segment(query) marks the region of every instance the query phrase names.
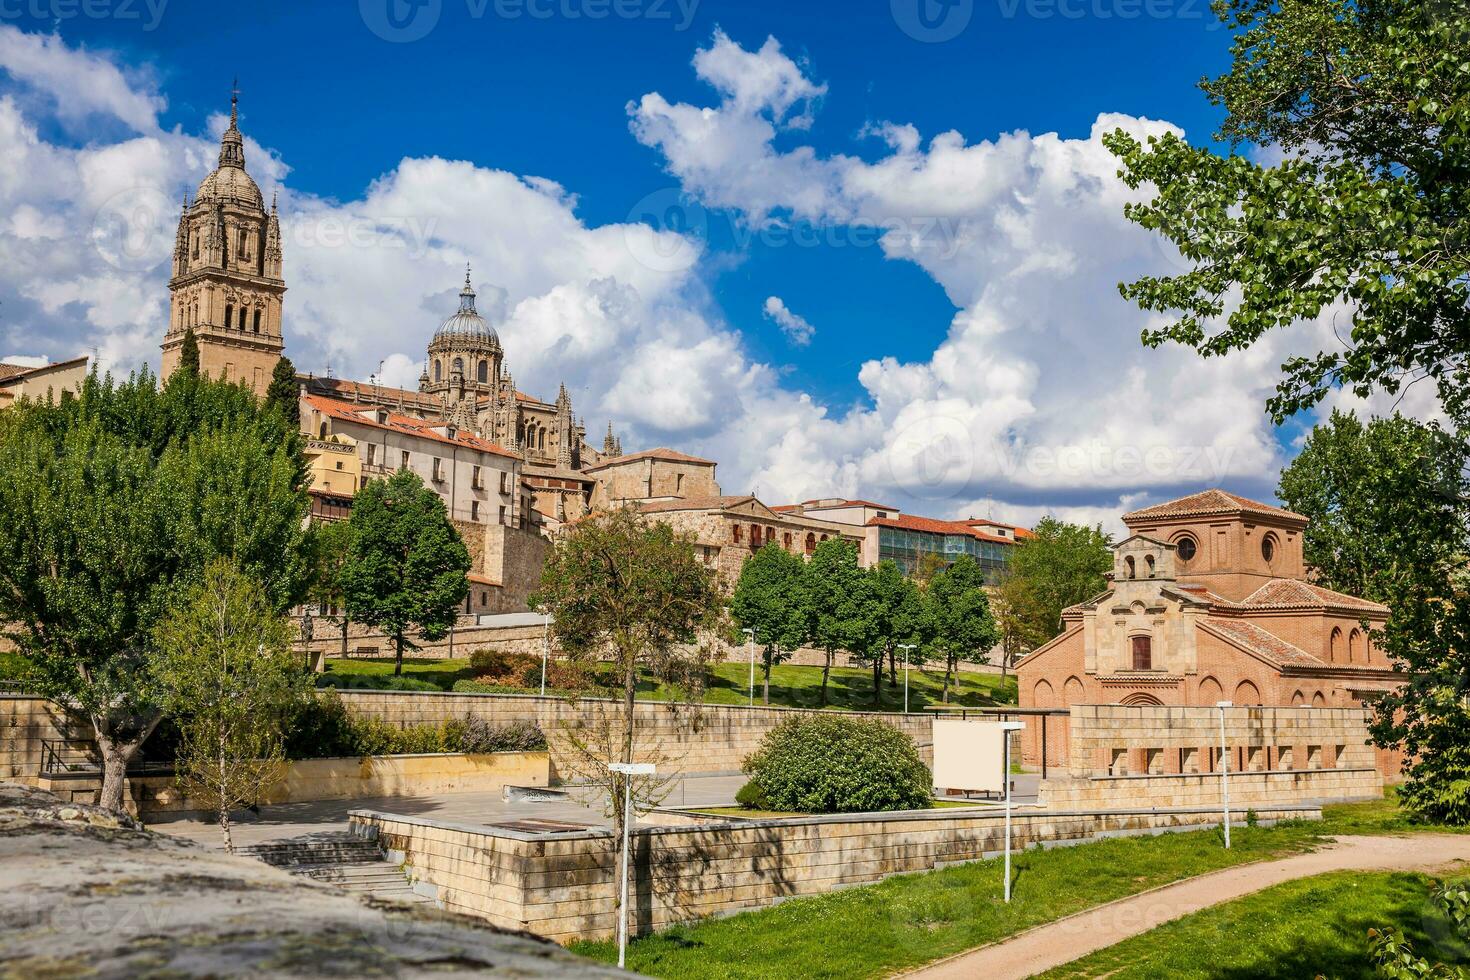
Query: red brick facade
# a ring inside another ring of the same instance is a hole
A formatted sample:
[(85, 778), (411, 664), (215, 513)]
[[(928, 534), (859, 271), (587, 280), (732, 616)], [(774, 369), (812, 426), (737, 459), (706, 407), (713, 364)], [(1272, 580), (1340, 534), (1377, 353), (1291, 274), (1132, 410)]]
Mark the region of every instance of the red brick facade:
[[(1309, 584), (1302, 556), (1302, 535), (1307, 523), (1302, 516), (1214, 489), (1123, 516), (1132, 536), (1115, 546), (1115, 566), (1108, 591), (1063, 613), (1063, 633), (1022, 660), (1016, 669), (1022, 707), (1065, 707), (1077, 704), (1146, 704), (1211, 706), (1224, 699), (1239, 705), (1350, 707), (1403, 682), (1369, 636), (1388, 617), (1387, 607)], [(1048, 726), (1047, 757), (1056, 763), (1067, 759), (1068, 733), (1064, 718)], [(1026, 759), (1040, 758), (1039, 731), (1026, 732)], [(1397, 775), (1398, 759), (1386, 757), (1379, 760), (1386, 777)]]

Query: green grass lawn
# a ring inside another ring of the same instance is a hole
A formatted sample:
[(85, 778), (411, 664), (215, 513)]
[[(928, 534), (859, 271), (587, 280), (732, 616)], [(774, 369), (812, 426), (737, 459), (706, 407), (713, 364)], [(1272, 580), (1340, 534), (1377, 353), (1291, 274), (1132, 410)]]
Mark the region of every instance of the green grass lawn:
[(1045, 974), (1046, 978), (1086, 978), (1107, 976), (1115, 980), (1249, 978), (1293, 980), (1321, 975), (1336, 978), (1367, 978), (1378, 976), (1366, 958), (1369, 928), (1391, 926), (1402, 930), (1420, 956), (1447, 963), (1470, 964), (1470, 952), (1455, 937), (1450, 923), (1428, 898), (1435, 880), (1421, 874), (1338, 872), (1278, 885), (1159, 927)]
[[(882, 976), (997, 940), (1090, 907), (1188, 877), (1244, 863), (1290, 855), (1315, 847), (1324, 836), (1337, 833), (1393, 833), (1407, 828), (1406, 820), (1391, 802), (1327, 807), (1322, 822), (1292, 821), (1272, 827), (1241, 828), (1232, 832), (1232, 850), (1224, 850), (1219, 828), (1150, 837), (1114, 839), (1049, 850), (1033, 850), (1014, 856), (1013, 903), (1001, 902), (1001, 861), (988, 860), (925, 873), (893, 877), (877, 884), (784, 903), (722, 919), (706, 920), (634, 940), (629, 949), (629, 968), (654, 977), (847, 978)], [(574, 943), (573, 950), (603, 961), (616, 960), (613, 943)]]
[[(886, 674), (881, 684), (878, 705), (873, 704), (871, 672), (854, 668), (833, 668), (828, 687), (829, 707), (840, 709), (898, 711), (903, 709), (903, 679), (900, 671), (897, 685), (889, 685)], [(775, 706), (813, 708), (820, 707), (821, 667), (778, 665), (771, 671), (771, 704)], [(1015, 703), (1015, 681), (1008, 676), (1003, 687), (999, 675), (964, 672), (951, 689), (950, 704), (971, 707)], [(404, 677), (444, 690), (452, 690), (457, 682), (474, 680), (466, 659), (405, 658)], [(706, 704), (748, 704), (748, 665), (735, 663), (716, 664), (703, 696)], [(328, 673), (352, 684), (388, 686), (393, 673), (393, 658), (355, 659), (328, 658)], [(944, 679), (941, 672), (926, 673), (915, 670), (910, 673), (910, 711), (920, 711), (928, 704), (939, 704)], [(639, 682), (639, 698), (646, 700), (671, 700), (682, 693), (647, 676)], [(609, 670), (605, 666), (598, 671), (599, 680), (611, 681)], [(506, 691), (536, 692), (535, 688), (495, 688)], [(761, 703), (760, 676), (757, 672), (756, 703)], [(588, 694), (610, 693), (593, 688)], [(562, 696), (566, 691), (548, 691)]]

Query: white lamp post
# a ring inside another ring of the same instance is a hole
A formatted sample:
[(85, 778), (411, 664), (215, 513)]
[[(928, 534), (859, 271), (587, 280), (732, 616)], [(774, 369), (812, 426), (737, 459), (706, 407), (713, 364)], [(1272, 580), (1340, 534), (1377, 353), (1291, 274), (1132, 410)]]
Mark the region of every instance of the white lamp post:
[(1004, 863), (1004, 902), (1009, 903), (1011, 899), (1011, 839), (1012, 805), (1010, 771), (1010, 748), (1012, 733), (1024, 729), (1025, 725), (1021, 722), (1001, 722), (1000, 727), (1003, 733), (1004, 750), (1003, 755), (1003, 775), (1005, 791), (1005, 840)]
[(1225, 717), (1225, 709), (1233, 707), (1233, 701), (1220, 701), (1215, 705), (1220, 711), (1221, 778), (1223, 809), (1224, 843), (1227, 850), (1231, 847), (1230, 810), (1228, 782), (1229, 762), (1229, 756), (1226, 740)]
[(652, 776), (655, 772), (655, 765), (648, 763), (608, 763), (609, 771), (623, 775), (625, 793), (619, 881), (618, 968), (625, 969), (626, 948), (628, 935), (627, 924), (627, 908), (629, 888), (629, 868), (630, 832), (633, 815), (631, 799), (631, 776)]
[(754, 702), (755, 651), (755, 630), (748, 628), (741, 630), (747, 635), (748, 641), (749, 673), (749, 685), (748, 694), (750, 705), (753, 706)]
[(909, 713), (909, 673), (910, 651), (916, 648), (917, 644), (900, 644), (898, 648), (904, 651), (904, 714)]
[(543, 639), (540, 693), (544, 698), (546, 692), (547, 666), (549, 655), (549, 631), (550, 617), (543, 610), (542, 614), (544, 618), (543, 627)]

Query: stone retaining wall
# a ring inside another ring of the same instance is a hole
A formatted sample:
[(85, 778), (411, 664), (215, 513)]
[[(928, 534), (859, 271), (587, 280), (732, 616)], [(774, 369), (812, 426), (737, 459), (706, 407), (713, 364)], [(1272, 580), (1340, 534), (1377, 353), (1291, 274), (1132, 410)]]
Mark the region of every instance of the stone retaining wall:
[(0, 695), (0, 779), (28, 780), (39, 773), (42, 762), (42, 741), (91, 736), (90, 727), (69, 718), (66, 712), (46, 699), (24, 695)]
[[(1147, 776), (1106, 776), (1081, 779), (1044, 780), (1040, 785), (1038, 803), (1061, 809), (1083, 809), (1106, 806), (1121, 801), (1140, 806), (1175, 807), (1221, 807), (1223, 803), (1221, 777), (1216, 773)], [(1374, 768), (1231, 773), (1228, 778), (1231, 808), (1238, 811), (1272, 805), (1381, 799), (1383, 794), (1383, 779)]]
[[(576, 769), (558, 735), (579, 730), (586, 733), (600, 715), (617, 704), (605, 699), (571, 699), (526, 695), (346, 690), (339, 692), (346, 707), (354, 714), (378, 717), (400, 727), (439, 723), (468, 716), (480, 717), (498, 726), (521, 721), (538, 725), (551, 742), (554, 775), (564, 779), (573, 778)], [(718, 705), (688, 706), (642, 700), (635, 705), (635, 723), (641, 751), (656, 754), (664, 767), (688, 773), (738, 773), (744, 760), (772, 727), (793, 714), (809, 713), (799, 709)], [(863, 717), (878, 718), (907, 732), (919, 745), (926, 762), (932, 762), (932, 719), (928, 714), (864, 713)]]
[[(878, 881), (888, 876), (992, 856), (1003, 848), (1003, 815), (993, 808), (712, 823), (704, 827), (644, 827), (633, 831), (633, 876), (629, 905), (631, 930), (642, 934), (693, 919), (764, 906), (791, 896), (823, 894), (841, 887)], [(609, 831), (537, 835), (359, 810), (349, 817), (355, 833), (374, 837), (422, 884), (433, 885), (444, 908), (561, 941), (608, 936), (614, 932), (615, 849)], [(1219, 820), (1218, 810), (1055, 812), (1021, 809), (1014, 818), (1013, 847), (1074, 842), (1106, 835), (1143, 834), (1206, 826)], [(1292, 818), (1320, 819), (1320, 808), (1299, 806), (1257, 809), (1261, 822)]]

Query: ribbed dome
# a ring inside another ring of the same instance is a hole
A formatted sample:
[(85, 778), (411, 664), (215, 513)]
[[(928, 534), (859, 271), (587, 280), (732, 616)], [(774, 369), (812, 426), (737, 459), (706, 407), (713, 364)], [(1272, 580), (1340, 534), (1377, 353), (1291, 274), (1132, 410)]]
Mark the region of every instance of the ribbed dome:
[(263, 209), (263, 198), (260, 190), (251, 177), (242, 169), (231, 166), (222, 166), (206, 176), (199, 186), (195, 196), (196, 201), (238, 203), (258, 209)]
[(470, 275), (467, 268), (465, 284), (460, 293), (460, 307), (455, 313), (443, 322), (434, 335), (435, 341), (452, 337), (475, 339), (498, 344), (498, 335), (485, 319), (475, 310), (475, 292), (470, 284)]

